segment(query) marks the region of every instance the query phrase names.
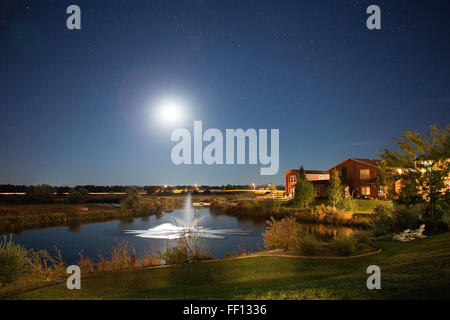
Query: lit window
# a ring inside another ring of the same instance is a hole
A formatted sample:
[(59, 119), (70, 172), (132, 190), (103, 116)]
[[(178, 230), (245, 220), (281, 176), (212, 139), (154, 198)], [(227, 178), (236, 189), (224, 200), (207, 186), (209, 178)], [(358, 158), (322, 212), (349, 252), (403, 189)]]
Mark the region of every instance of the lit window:
[(291, 179), (288, 181), (292, 183), (296, 182), (296, 176), (295, 175), (291, 175), (289, 179)]
[(369, 169), (361, 169), (360, 172), (360, 179), (369, 179), (370, 177), (370, 173)]
[(365, 186), (361, 187), (361, 195), (366, 195), (366, 196), (370, 195), (370, 187), (368, 186)]

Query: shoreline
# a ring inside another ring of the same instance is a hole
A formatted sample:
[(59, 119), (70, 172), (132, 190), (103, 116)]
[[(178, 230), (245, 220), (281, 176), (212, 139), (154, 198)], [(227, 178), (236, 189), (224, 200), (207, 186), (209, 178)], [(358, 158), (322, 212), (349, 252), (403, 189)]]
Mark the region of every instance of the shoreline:
[[(92, 223), (98, 223), (144, 217), (161, 214), (165, 211), (183, 208), (186, 195), (177, 195), (173, 196), (143, 196), (146, 201), (145, 205), (135, 208), (130, 208), (122, 212), (117, 203), (94, 202), (93, 198), (86, 204), (67, 204), (60, 201), (50, 204), (18, 204), (0, 203), (0, 235), (4, 235), (45, 228), (79, 226)], [(367, 228), (368, 224), (366, 217), (370, 214), (353, 214), (351, 219), (332, 217), (334, 219), (319, 219), (306, 211), (301, 211), (294, 208), (280, 206), (275, 203), (280, 199), (269, 199), (248, 194), (232, 195), (193, 195), (192, 202), (210, 202), (209, 211), (214, 215), (223, 215), (245, 220), (259, 220), (280, 219), (294, 215), (299, 223), (318, 224), (355, 228)]]
[[(314, 291), (324, 287), (329, 298), (354, 299), (423, 298), (423, 288), (429, 290), (431, 296), (444, 297), (450, 283), (436, 273), (436, 268), (442, 268), (442, 263), (448, 260), (448, 246), (449, 233), (445, 233), (407, 243), (401, 243), (382, 237), (372, 240), (383, 251), (370, 254), (340, 258), (282, 257), (257, 255), (207, 261), (186, 266), (174, 268), (170, 266), (141, 268), (134, 270), (126, 270), (83, 277), (85, 290), (70, 292), (64, 287), (64, 281), (41, 284), (37, 287), (11, 291), (0, 298), (4, 300), (17, 299), (184, 299), (192, 299), (206, 297), (221, 299), (285, 299), (288, 293), (291, 299), (314, 299), (323, 298), (321, 290)], [(384, 290), (377, 292), (367, 290), (361, 291), (360, 287), (366, 280), (365, 266), (373, 264), (375, 255), (378, 263), (384, 265), (385, 276), (396, 280), (387, 282)], [(134, 284), (139, 281), (144, 286), (139, 293), (133, 292)], [(252, 281), (242, 282), (242, 276), (252, 276)], [(105, 292), (102, 288), (106, 285), (116, 289)], [(215, 283), (213, 287), (205, 289), (205, 284)], [(417, 264), (423, 265), (418, 274)], [(411, 283), (417, 283), (417, 287), (412, 288)], [(166, 282), (169, 275), (173, 281)], [(342, 278), (347, 279), (343, 287)], [(408, 273), (409, 278), (402, 277)], [(260, 259), (245, 259), (254, 257)], [(411, 282), (411, 277), (417, 281)], [(423, 277), (424, 272), (428, 277)], [(189, 279), (185, 277), (188, 273)]]

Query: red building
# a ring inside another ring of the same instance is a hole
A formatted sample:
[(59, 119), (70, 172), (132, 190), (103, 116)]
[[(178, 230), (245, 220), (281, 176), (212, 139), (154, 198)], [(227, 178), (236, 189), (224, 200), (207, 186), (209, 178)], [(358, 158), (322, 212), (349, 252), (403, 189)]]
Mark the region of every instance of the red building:
[(381, 191), (377, 190), (375, 183), (375, 179), (378, 172), (378, 168), (377, 166), (380, 160), (373, 159), (349, 158), (329, 170), (330, 174), (336, 169), (342, 179), (342, 171), (344, 167), (346, 168), (349, 187), (348, 193), (353, 193), (354, 197), (359, 198), (383, 198), (386, 196)]
[[(329, 183), (330, 176), (328, 171), (316, 170), (305, 170), (306, 179), (313, 183), (316, 197), (326, 197), (326, 189)], [(293, 197), (295, 192), (295, 185), (298, 179), (298, 170), (291, 170), (282, 175), (285, 176), (285, 191), (287, 196)]]
[[(378, 170), (377, 164), (381, 160), (356, 158), (350, 158), (346, 160), (326, 171), (314, 170), (305, 170), (307, 180), (313, 183), (315, 192), (317, 197), (326, 197), (326, 190), (329, 184), (330, 174), (335, 170), (337, 170), (342, 179), (346, 179), (341, 175), (346, 171), (347, 181), (349, 186), (346, 192), (350, 195), (353, 191), (353, 196), (357, 198), (384, 198), (385, 196), (375, 187), (375, 180)], [(285, 176), (285, 188), (286, 196), (293, 197), (295, 190), (295, 185), (298, 179), (298, 170), (290, 170), (282, 175)]]

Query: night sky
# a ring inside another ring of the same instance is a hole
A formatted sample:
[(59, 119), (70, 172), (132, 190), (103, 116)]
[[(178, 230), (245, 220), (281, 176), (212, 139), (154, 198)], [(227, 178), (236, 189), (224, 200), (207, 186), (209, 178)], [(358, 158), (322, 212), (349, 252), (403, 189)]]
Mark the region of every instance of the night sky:
[[(376, 149), (394, 147), (393, 138), (400, 137), (402, 128), (425, 132), (431, 123), (444, 127), (450, 120), (450, 1), (353, 1), (341, 0), (319, 1), (231, 1), (136, 1), (82, 1), (72, 0), (2, 1), (0, 17), (0, 183), (68, 185), (87, 184), (105, 185), (214, 184), (283, 183), (282, 173), (301, 164), (308, 169), (328, 169), (349, 157), (376, 158)], [(193, 120), (202, 120), (204, 129), (280, 128), (280, 172), (274, 176), (259, 176), (260, 165), (174, 165), (170, 160), (170, 152), (175, 143), (170, 141), (170, 134), (175, 127), (185, 127), (192, 132)], [(165, 96), (175, 96), (186, 104), (187, 116), (174, 127), (163, 126), (154, 117), (155, 101)], [(82, 30), (66, 29), (66, 7), (72, 4), (80, 5)], [(381, 7), (381, 30), (368, 30), (366, 8), (373, 3)]]

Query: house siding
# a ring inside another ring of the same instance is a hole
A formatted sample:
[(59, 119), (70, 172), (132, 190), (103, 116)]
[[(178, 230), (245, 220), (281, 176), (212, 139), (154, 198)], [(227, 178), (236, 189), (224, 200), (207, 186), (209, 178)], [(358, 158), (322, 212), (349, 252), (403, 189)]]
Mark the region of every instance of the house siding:
[[(353, 190), (354, 197), (359, 198), (384, 198), (384, 196), (380, 196), (376, 187), (375, 183), (375, 179), (379, 169), (375, 166), (371, 165), (352, 159), (348, 159), (340, 164), (330, 169), (330, 174), (337, 169), (339, 173), (345, 165), (346, 169), (347, 168), (350, 187), (350, 194)], [(361, 170), (365, 170), (363, 169), (369, 170), (369, 175), (367, 179), (361, 179)], [(370, 187), (370, 195), (366, 195), (362, 194), (362, 187)]]
[[(385, 199), (385, 195), (379, 194), (375, 183), (378, 170), (377, 164), (379, 160), (355, 158), (350, 158), (346, 160), (327, 171), (319, 170), (305, 170), (305, 174), (308, 181), (312, 182), (315, 188), (318, 192), (317, 196), (323, 198), (327, 197), (327, 188), (329, 185), (329, 179), (331, 174), (336, 170), (340, 173), (344, 166), (347, 168), (349, 184), (348, 193), (346, 190), (346, 194), (349, 195), (353, 192), (353, 197), (367, 199)], [(298, 172), (295, 170), (290, 170), (283, 175), (286, 177), (285, 188), (286, 196), (293, 196), (293, 192), (296, 182), (290, 182), (290, 177), (295, 175), (298, 180)], [(393, 188), (398, 195), (406, 182), (400, 180), (395, 182)], [(361, 170), (368, 170), (368, 175), (366, 179), (361, 179)], [(366, 191), (369, 187), (369, 194), (363, 194), (362, 190)]]
[[(307, 180), (313, 183), (314, 187), (318, 189), (319, 195), (316, 197), (326, 197), (326, 190), (328, 183), (329, 177), (329, 173), (325, 171), (320, 173), (308, 173), (308, 170), (305, 170), (305, 175)], [(298, 172), (294, 170), (291, 170), (285, 173), (285, 192), (286, 196), (294, 196), (295, 186), (298, 180)], [(295, 176), (295, 182), (291, 182), (291, 176)]]

